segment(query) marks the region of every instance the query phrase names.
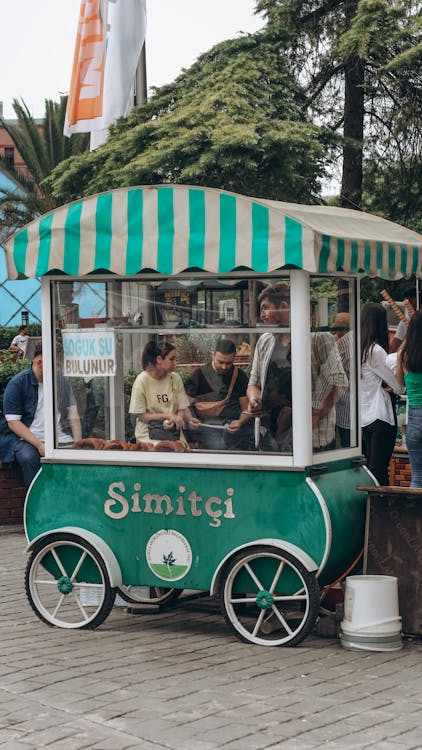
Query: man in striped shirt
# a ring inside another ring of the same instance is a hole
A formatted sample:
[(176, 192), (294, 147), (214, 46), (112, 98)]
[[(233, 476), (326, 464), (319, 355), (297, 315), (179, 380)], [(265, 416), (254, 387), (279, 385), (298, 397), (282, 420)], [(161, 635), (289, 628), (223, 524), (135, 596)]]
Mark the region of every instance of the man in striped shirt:
[[(250, 412), (269, 411), (264, 420), (267, 431), (273, 442), (273, 450), (292, 451), (291, 426), (292, 420), (290, 349), (290, 287), (282, 282), (265, 288), (258, 297), (262, 321), (268, 325), (276, 325), (287, 330), (278, 334), (266, 333), (261, 336), (256, 345), (247, 393)], [(335, 403), (341, 394), (348, 386), (348, 379), (344, 370), (334, 337), (329, 331), (311, 333), (312, 418), (312, 436), (313, 450), (317, 452), (335, 448), (335, 430), (336, 418)], [(274, 395), (270, 399), (268, 393), (272, 370), (276, 368), (279, 372), (278, 387), (278, 404), (273, 403)]]

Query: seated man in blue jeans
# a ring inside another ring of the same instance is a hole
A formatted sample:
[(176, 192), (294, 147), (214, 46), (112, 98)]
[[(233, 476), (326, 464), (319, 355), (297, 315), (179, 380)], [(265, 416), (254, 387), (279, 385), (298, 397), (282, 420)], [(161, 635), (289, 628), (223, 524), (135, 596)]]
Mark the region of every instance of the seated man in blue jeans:
[[(42, 346), (38, 344), (35, 349), (32, 366), (12, 377), (5, 390), (3, 401), (3, 413), (0, 420), (0, 460), (7, 463), (16, 461), (21, 471), (25, 486), (29, 487), (40, 467), (40, 458), (45, 455), (44, 446), (44, 406)], [(57, 372), (57, 386), (60, 418), (58, 423), (57, 438), (60, 445), (69, 445), (81, 438), (80, 422), (74, 397), (68, 381), (61, 372)], [(72, 435), (66, 433), (66, 421), (68, 421)]]

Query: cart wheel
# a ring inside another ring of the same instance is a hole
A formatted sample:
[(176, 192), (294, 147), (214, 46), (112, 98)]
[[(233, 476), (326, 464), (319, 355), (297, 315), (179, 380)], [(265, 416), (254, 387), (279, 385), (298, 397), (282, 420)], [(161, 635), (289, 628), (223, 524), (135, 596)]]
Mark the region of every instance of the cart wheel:
[(103, 622), (113, 607), (117, 589), (111, 587), (106, 567), (100, 554), (86, 541), (75, 535), (62, 533), (50, 536), (35, 547), (28, 561), (25, 576), (25, 588), (30, 605), (38, 617), (47, 624), (66, 628), (95, 628)]
[(183, 591), (183, 589), (157, 587), (135, 586), (127, 585), (118, 587), (117, 593), (128, 603), (151, 604), (162, 606), (169, 606), (177, 600)]
[(293, 646), (302, 641), (314, 627), (319, 611), (319, 587), (314, 573), (308, 572), (302, 563), (291, 554), (271, 546), (263, 546), (243, 550), (234, 557), (226, 570), (221, 589), (222, 610), (226, 621), (240, 639), (254, 644), (274, 646), (282, 645)]

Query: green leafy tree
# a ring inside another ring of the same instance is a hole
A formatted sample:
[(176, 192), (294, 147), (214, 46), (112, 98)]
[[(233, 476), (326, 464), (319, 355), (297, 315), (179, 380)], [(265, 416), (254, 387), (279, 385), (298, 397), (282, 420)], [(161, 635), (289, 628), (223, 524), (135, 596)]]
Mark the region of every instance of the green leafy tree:
[(0, 121), (12, 140), (28, 168), (29, 176), (6, 165), (4, 158), (0, 161), (13, 179), (15, 187), (2, 189), (0, 193), (0, 208), (1, 218), (0, 239), (37, 216), (49, 211), (57, 205), (57, 201), (42, 182), (59, 163), (73, 154), (83, 152), (88, 146), (88, 136), (73, 136), (69, 139), (64, 137), (63, 130), (67, 99), (63, 97), (59, 103), (49, 100), (45, 100), (45, 115), (41, 127), (30, 113), (26, 104), (15, 99), (13, 105), (17, 120), (17, 124), (1, 119)]
[(30, 366), (30, 362), (25, 359), (16, 359), (16, 357), (6, 351), (2, 353), (0, 360), (0, 413), (2, 412), (3, 404), (3, 395), (6, 387), (11, 378), (16, 374), (21, 371), (28, 368)]
[(283, 51), (306, 86), (308, 106), (314, 118), (342, 137), (342, 169), (341, 204), (350, 207), (362, 207), (363, 173), (364, 157), (394, 161), (399, 150), (404, 159), (409, 156), (409, 148), (415, 153), (420, 146), (421, 84), (422, 45), (420, 41), (421, 19), (420, 3), (408, 0), (257, 0), (257, 9), (265, 14), (268, 24), (268, 33), (281, 42)]
[(383, 302), (383, 298), (381, 295), (381, 290), (386, 290), (395, 301), (401, 301), (405, 292), (409, 289), (416, 286), (416, 280), (414, 276), (409, 279), (402, 279), (395, 281), (379, 278), (372, 278), (365, 276), (361, 279), (360, 292), (360, 299), (362, 305), (368, 302)]
[(86, 195), (113, 188), (138, 184), (177, 183), (212, 186), (257, 196), (314, 203), (318, 198), (330, 137), (327, 131), (312, 124), (304, 115), (305, 100), (301, 87), (292, 75), (278, 45), (274, 45), (273, 39), (259, 33), (220, 43), (202, 56), (172, 84), (159, 88), (147, 103), (111, 128), (109, 141), (95, 152), (72, 158), (59, 165), (43, 184), (55, 199), (64, 202)]
[(415, 156), (404, 161), (398, 161), (383, 166), (379, 161), (372, 160), (365, 166), (365, 207), (371, 212), (403, 224), (417, 232), (422, 233), (422, 159)]

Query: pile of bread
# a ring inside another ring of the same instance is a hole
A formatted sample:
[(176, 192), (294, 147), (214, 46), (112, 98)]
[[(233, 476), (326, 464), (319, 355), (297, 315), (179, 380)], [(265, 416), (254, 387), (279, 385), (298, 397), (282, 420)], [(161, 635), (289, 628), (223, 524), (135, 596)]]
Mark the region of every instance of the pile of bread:
[(247, 342), (242, 342), (237, 348), (236, 352), (238, 356), (246, 356), (251, 355), (251, 345)]
[(174, 441), (166, 440), (157, 442), (155, 445), (144, 442), (130, 443), (119, 440), (107, 440), (91, 437), (93, 438), (84, 438), (76, 442), (73, 446), (74, 449), (91, 450), (136, 451), (158, 452), (162, 451), (167, 452), (186, 452), (188, 448), (180, 441)]

